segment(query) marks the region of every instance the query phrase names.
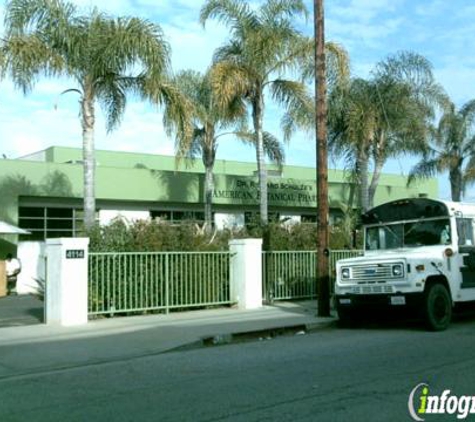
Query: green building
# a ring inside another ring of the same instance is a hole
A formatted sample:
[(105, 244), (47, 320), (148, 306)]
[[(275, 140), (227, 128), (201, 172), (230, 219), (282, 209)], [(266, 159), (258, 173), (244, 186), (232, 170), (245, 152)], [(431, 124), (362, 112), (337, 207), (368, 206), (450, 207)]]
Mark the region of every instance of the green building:
[[(18, 278), (17, 289), (19, 293), (32, 293), (37, 280), (45, 278), (45, 238), (82, 236), (83, 179), (82, 150), (74, 148), (52, 147), (15, 160), (3, 159), (0, 168), (0, 219), (30, 231), (31, 235), (4, 235), (0, 241), (0, 255), (5, 256), (6, 252), (14, 252), (22, 261), (22, 270)], [(96, 177), (97, 220), (104, 225), (119, 215), (129, 220), (148, 218), (158, 218), (174, 221), (188, 219), (203, 220), (203, 196), (204, 168), (199, 160), (187, 167), (185, 161), (176, 167), (174, 157), (110, 151), (96, 151), (97, 170)], [(259, 210), (256, 168), (256, 164), (223, 160), (218, 160), (215, 165), (214, 218), (216, 226), (242, 225)], [(281, 169), (270, 166), (269, 171), (269, 212), (276, 218), (297, 221), (315, 221), (316, 209), (316, 198), (315, 169), (295, 166), (285, 166)], [(437, 180), (427, 180), (407, 189), (405, 177), (390, 175), (383, 175), (376, 193), (375, 204), (398, 198), (425, 195), (437, 197)], [(355, 196), (355, 186), (347, 182), (344, 172), (332, 169), (329, 173), (329, 194), (332, 221), (336, 220), (349, 206), (353, 206), (351, 198)]]
[[(97, 167), (96, 178), (97, 218), (102, 224), (119, 215), (129, 219), (146, 218), (159, 218), (175, 221), (186, 219), (203, 220), (203, 198), (204, 169), (200, 159), (188, 166), (183, 161), (177, 168), (174, 157), (148, 154), (98, 150), (96, 154)], [(52, 147), (45, 150), (12, 160), (4, 159), (0, 168), (0, 191), (2, 199), (0, 218), (28, 230), (33, 234), (20, 240), (38, 241), (50, 237), (67, 237), (81, 234), (82, 222), (82, 195), (83, 189), (82, 150), (74, 148)], [(215, 190), (213, 194), (215, 224), (220, 227), (226, 225), (241, 225), (259, 208), (256, 169), (256, 163), (217, 160), (215, 167)], [(269, 212), (271, 216), (299, 221), (315, 221), (316, 197), (315, 169), (295, 166), (285, 166), (281, 169), (269, 166)], [(437, 198), (438, 191), (437, 180), (425, 180), (407, 189), (405, 177), (385, 174), (381, 178), (375, 199), (375, 205), (394, 199), (424, 195)], [(355, 186), (349, 183), (344, 172), (339, 170), (329, 170), (329, 199), (332, 219), (338, 218), (350, 203), (353, 207), (352, 199), (355, 195)]]

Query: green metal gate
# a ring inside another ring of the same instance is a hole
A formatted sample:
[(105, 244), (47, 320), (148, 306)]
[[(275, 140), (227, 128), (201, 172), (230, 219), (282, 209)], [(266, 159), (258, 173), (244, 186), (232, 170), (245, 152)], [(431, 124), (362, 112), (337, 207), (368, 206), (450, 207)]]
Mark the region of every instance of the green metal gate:
[[(271, 252), (263, 252), (262, 272), (263, 286), (263, 299), (272, 302), (273, 300), (300, 299), (309, 299), (316, 298), (317, 294), (317, 280), (318, 276), (317, 263), (317, 251), (273, 251)], [(363, 255), (363, 251), (359, 250), (335, 250), (330, 252), (329, 261), (329, 269), (331, 288), (332, 292), (335, 279), (336, 262), (340, 259), (350, 258)]]
[(89, 253), (89, 315), (113, 314), (161, 310), (167, 312), (172, 309), (230, 304), (230, 252), (154, 252), (152, 253)]

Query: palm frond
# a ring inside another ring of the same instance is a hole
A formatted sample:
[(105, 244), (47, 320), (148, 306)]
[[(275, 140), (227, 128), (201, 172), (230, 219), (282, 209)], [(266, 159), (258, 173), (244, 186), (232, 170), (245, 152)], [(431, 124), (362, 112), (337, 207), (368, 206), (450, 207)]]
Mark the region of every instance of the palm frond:
[(468, 157), (467, 163), (464, 169), (463, 170), (462, 179), (463, 177), (463, 186), (467, 186), (473, 184), (475, 181), (475, 151), (472, 150), (472, 152)]
[(218, 63), (224, 61), (232, 62), (238, 64), (242, 62), (243, 54), (243, 46), (240, 40), (231, 39), (223, 45), (216, 49), (213, 55), (213, 62)]
[(108, 132), (110, 132), (119, 126), (126, 107), (126, 91), (127, 81), (126, 79), (122, 80), (115, 74), (109, 74), (96, 81), (95, 88), (95, 92), (106, 118), (106, 127)]
[(163, 120), (164, 126), (168, 135), (176, 134), (176, 142), (179, 156), (185, 156), (187, 150), (191, 144), (194, 129), (192, 121), (193, 117), (193, 104), (180, 91), (174, 83), (166, 78), (159, 80), (153, 77), (153, 80), (146, 80), (144, 86), (145, 95), (155, 104), (164, 109)]
[(464, 104), (460, 110), (459, 113), (465, 122), (466, 126), (472, 126), (475, 122), (475, 100), (471, 100)]
[[(338, 87), (341, 88), (348, 86), (350, 79), (350, 59), (347, 50), (341, 45), (335, 42), (325, 42), (325, 49), (327, 81), (329, 92)], [(299, 65), (303, 79), (307, 81), (313, 82), (315, 78), (315, 61), (314, 57), (315, 45), (313, 38), (308, 37), (299, 45), (302, 55), (299, 59)]]
[(309, 15), (307, 8), (302, 0), (271, 0), (263, 4), (261, 8), (261, 12), (268, 22), (272, 22), (284, 18), (292, 18), (295, 16), (301, 16), (305, 19), (307, 19)]
[[(192, 136), (192, 140), (190, 144), (184, 146), (176, 145), (177, 153), (177, 157), (179, 161), (183, 156), (186, 160), (187, 167), (193, 164), (197, 157), (204, 154), (204, 147), (206, 132), (203, 128), (195, 127)], [(177, 137), (178, 141), (182, 141), (182, 138)]]
[(64, 74), (65, 64), (63, 57), (42, 41), (38, 35), (34, 34), (26, 34), (12, 36), (4, 43), (3, 50), (4, 71), (9, 73), (15, 85), (26, 93), (30, 91), (35, 83), (42, 75), (49, 76), (54, 76)]
[[(95, 63), (102, 69), (106, 68), (113, 69), (120, 73), (132, 72), (132, 68), (137, 68), (139, 73), (145, 71), (151, 75), (159, 75), (170, 72), (170, 48), (160, 27), (150, 21), (133, 17), (120, 17), (116, 19), (104, 19), (100, 14), (97, 18), (97, 33), (93, 34), (95, 43), (89, 48), (94, 48)], [(96, 22), (92, 21), (91, 26)]]
[(231, 27), (233, 31), (239, 31), (244, 27), (256, 27), (259, 23), (257, 17), (246, 2), (235, 0), (207, 0), (202, 7), (200, 11), (200, 23), (204, 26), (209, 19), (215, 19), (227, 26)]
[(343, 46), (335, 42), (325, 42), (326, 58), (327, 81), (330, 91), (334, 86), (344, 87), (349, 84), (350, 76), (350, 61), (348, 52)]
[(224, 61), (215, 64), (212, 69), (210, 74), (211, 82), (214, 91), (218, 102), (221, 106), (225, 106), (231, 102), (236, 97), (247, 98), (251, 93), (253, 88), (250, 79), (249, 69), (243, 67), (228, 61)]
[(400, 51), (395, 54), (389, 56), (383, 61), (378, 63), (375, 69), (374, 74), (376, 78), (390, 78), (394, 80), (407, 81), (416, 87), (420, 87), (424, 85), (430, 85), (434, 80), (432, 64), (422, 55), (409, 51)]
[(305, 129), (309, 129), (314, 119), (313, 115), (314, 109), (314, 103), (313, 99), (309, 93), (307, 88), (303, 83), (299, 82), (279, 79), (271, 82), (270, 88), (273, 99), (279, 104), (284, 106), (288, 113), (283, 118), (284, 140), (288, 141), (295, 129), (299, 126)]
[(275, 136), (265, 130), (263, 133), (263, 142), (264, 152), (270, 161), (275, 164), (281, 169), (285, 161), (285, 152), (283, 144)]
[[(263, 131), (263, 142), (264, 152), (269, 160), (273, 163), (281, 167), (285, 161), (285, 152), (283, 144), (279, 141), (277, 137), (266, 131)], [(244, 131), (238, 131), (234, 133), (240, 141), (246, 144), (251, 145), (255, 148), (257, 141), (257, 137), (255, 133), (250, 131), (242, 130)]]
[(59, 39), (63, 38), (63, 42), (65, 42), (64, 36), (68, 33), (72, 23), (76, 17), (77, 13), (77, 7), (71, 3), (58, 0), (11, 0), (6, 3), (5, 14), (5, 29), (6, 37), (25, 35), (29, 33), (33, 27), (38, 32)]
[(287, 111), (283, 116), (281, 120), (281, 127), (284, 137), (284, 141), (290, 140), (297, 130), (302, 130), (308, 133), (312, 133), (315, 129), (315, 105), (313, 100), (311, 100), (307, 103), (302, 103), (302, 106), (293, 108)]
[(426, 159), (421, 161), (412, 168), (409, 174), (407, 184), (408, 186), (415, 182), (417, 179), (434, 177), (433, 176), (441, 171), (441, 162), (436, 158), (432, 159)]

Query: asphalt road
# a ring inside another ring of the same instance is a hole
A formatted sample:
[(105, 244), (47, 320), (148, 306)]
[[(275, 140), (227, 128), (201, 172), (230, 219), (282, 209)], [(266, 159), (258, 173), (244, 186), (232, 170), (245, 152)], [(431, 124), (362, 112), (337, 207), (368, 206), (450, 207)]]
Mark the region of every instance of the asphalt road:
[[(153, 355), (109, 363), (96, 364), (0, 379), (0, 421), (108, 421), (271, 421), (410, 421), (407, 404), (410, 391), (421, 382), (427, 383), (434, 394), (447, 389), (458, 395), (475, 395), (475, 317), (457, 320), (446, 332), (430, 333), (407, 321), (390, 324), (367, 324), (355, 329), (330, 328), (315, 333), (185, 351)], [(428, 414), (424, 420), (457, 420), (455, 415), (443, 417)]]

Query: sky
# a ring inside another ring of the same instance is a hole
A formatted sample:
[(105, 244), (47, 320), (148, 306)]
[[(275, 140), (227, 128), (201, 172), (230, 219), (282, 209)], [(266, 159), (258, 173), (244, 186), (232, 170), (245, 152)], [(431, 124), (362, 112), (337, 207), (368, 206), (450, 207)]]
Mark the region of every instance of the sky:
[[(367, 77), (377, 62), (401, 50), (409, 50), (423, 55), (433, 63), (435, 77), (458, 107), (475, 96), (475, 2), (470, 0), (327, 0), (325, 4), (326, 40), (339, 43), (349, 51), (353, 76)], [(78, 117), (78, 98), (76, 94), (59, 95), (65, 90), (76, 87), (73, 81), (65, 79), (40, 79), (29, 96), (25, 96), (12, 85), (11, 81), (7, 79), (0, 82), (0, 153), (9, 158), (16, 158), (54, 145), (81, 147), (81, 129)], [(94, 5), (114, 16), (131, 15), (146, 18), (160, 25), (172, 50), (172, 64), (174, 71), (189, 69), (203, 71), (210, 65), (213, 52), (228, 38), (228, 31), (221, 25), (210, 20), (204, 29), (198, 21), (202, 0), (72, 0), (85, 11)], [(162, 126), (160, 110), (132, 99), (128, 104), (122, 123), (114, 132), (107, 134), (100, 108), (97, 116), (95, 134), (96, 148), (173, 155), (175, 142), (166, 136)], [(298, 132), (286, 148), (286, 164), (315, 166), (315, 141), (312, 135)], [(217, 158), (230, 160), (255, 161), (255, 152), (248, 147), (239, 145), (231, 138), (222, 138)], [(266, 110), (265, 129), (280, 137), (279, 121), (282, 111), (268, 100)], [(417, 160), (413, 157), (402, 157), (389, 163), (384, 167), (385, 172), (406, 176)], [(439, 197), (447, 199), (450, 195), (446, 175), (439, 177)], [(299, 27), (306, 35), (312, 35), (313, 23), (299, 21)], [(475, 186), (468, 189), (464, 199), (475, 202)], [(0, 5), (0, 36), (3, 32), (4, 1)], [(330, 168), (341, 168), (341, 164), (330, 159)], [(313, 2), (306, 0), (308, 8), (312, 12)], [(250, 3), (260, 4), (257, 0)]]

